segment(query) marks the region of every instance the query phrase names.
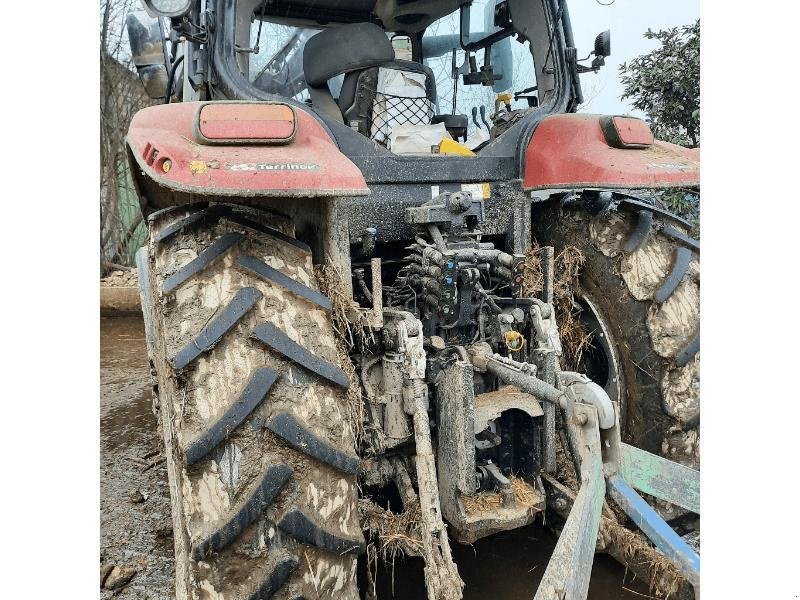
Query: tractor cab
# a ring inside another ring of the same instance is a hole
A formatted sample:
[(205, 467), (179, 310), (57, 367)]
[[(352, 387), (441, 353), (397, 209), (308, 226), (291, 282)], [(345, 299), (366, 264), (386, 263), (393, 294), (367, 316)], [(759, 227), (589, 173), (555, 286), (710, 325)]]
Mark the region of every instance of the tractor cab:
[[(466, 52), (461, 46), (461, 26), (468, 27), (475, 8), (467, 7), (464, 20), (458, 10), (435, 21), (421, 32), (409, 34), (405, 28), (398, 32), (388, 32), (374, 22), (350, 23), (324, 29), (291, 27), (255, 17), (251, 26), (251, 48), (258, 48), (260, 53), (249, 56), (250, 81), (259, 89), (295, 99), (376, 142), (379, 146), (398, 153), (431, 154), (432, 145), (437, 147), (442, 136), (461, 143), (462, 149), (476, 150), (490, 140), (492, 123), (486, 118), (500, 118), (498, 112), (539, 105), (536, 94), (515, 100), (511, 91), (515, 78), (522, 91), (535, 79), (530, 54), (524, 44), (516, 43), (519, 64), (517, 78), (513, 75), (514, 58), (510, 36), (486, 46), (483, 53)], [(505, 2), (483, 5), (481, 23), (493, 28), (495, 5), (505, 11)], [(493, 106), (495, 92), (504, 92), (505, 101)], [(264, 47), (261, 40), (267, 40), (272, 47)]]
[[(183, 76), (183, 86), (173, 82), (163, 96), (183, 100), (281, 100), (312, 111), (331, 127), (336, 138), (348, 137), (342, 128), (361, 134), (366, 145), (350, 140), (351, 155), (391, 153), (423, 156), (442, 154), (473, 156), (492, 148), (487, 155), (509, 154), (509, 150), (493, 143), (530, 113), (544, 115), (570, 111), (582, 100), (566, 5), (559, 8), (550, 0), (532, 3), (521, 0), (477, 0), (468, 3), (449, 0), (372, 1), (356, 0), (309, 3), (305, 1), (277, 2), (258, 0), (187, 2), (184, 13), (171, 2), (172, 14), (159, 7), (165, 0), (146, 1), (152, 14), (169, 15), (172, 39), (186, 40), (187, 44), (171, 44), (173, 66), (178, 52), (186, 58), (173, 79)], [(607, 44), (595, 49), (598, 56), (610, 52)], [(140, 72), (148, 69), (151, 77), (154, 65), (141, 65)]]

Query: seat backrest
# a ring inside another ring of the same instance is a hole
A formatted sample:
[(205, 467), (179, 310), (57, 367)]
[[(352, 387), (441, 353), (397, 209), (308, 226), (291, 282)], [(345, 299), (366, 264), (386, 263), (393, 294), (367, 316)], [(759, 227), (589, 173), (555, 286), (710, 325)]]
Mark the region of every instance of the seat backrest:
[[(430, 68), (419, 63), (402, 60), (393, 60), (376, 67), (372, 67), (345, 75), (338, 101), (345, 123), (365, 135), (385, 144), (389, 127), (406, 123), (413, 124), (430, 124), (436, 102), (435, 77)], [(380, 74), (381, 70), (396, 71), (412, 74), (413, 78), (404, 78), (413, 84), (414, 97), (392, 96), (384, 90), (379, 90)], [(417, 88), (416, 80), (424, 80), (424, 89)]]
[(310, 38), (305, 45), (303, 55), (303, 68), (313, 106), (335, 119), (343, 121), (342, 112), (332, 98), (327, 81), (340, 74), (345, 74), (381, 65), (394, 60), (394, 49), (384, 30), (372, 23), (354, 23), (324, 30)]
[[(372, 23), (355, 23), (328, 29), (316, 34), (306, 42), (303, 53), (304, 74), (313, 106), (333, 119), (347, 124), (386, 146), (392, 127), (405, 124), (427, 124), (431, 122), (436, 102), (435, 77), (429, 67), (411, 61), (395, 60), (392, 44), (383, 29)], [(391, 79), (391, 72), (407, 73), (409, 76), (395, 77), (411, 85), (409, 97), (396, 96), (379, 89), (381, 81)], [(328, 81), (341, 74), (345, 74), (337, 103), (332, 97)]]

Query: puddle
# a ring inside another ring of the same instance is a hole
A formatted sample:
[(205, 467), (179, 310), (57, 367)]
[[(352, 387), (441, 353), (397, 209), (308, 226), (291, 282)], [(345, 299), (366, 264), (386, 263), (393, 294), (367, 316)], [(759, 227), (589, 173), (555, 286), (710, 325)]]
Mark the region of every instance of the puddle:
[[(451, 542), (452, 553), (462, 578), (465, 582), (464, 600), (530, 600), (535, 594), (557, 540), (554, 534), (539, 524), (502, 533), (480, 541), (469, 547)], [(610, 556), (599, 554), (595, 556), (588, 600), (640, 600), (643, 596), (647, 599), (647, 587), (640, 581), (632, 581), (633, 575), (625, 576), (625, 570)], [(419, 590), (424, 589), (423, 560), (416, 558), (404, 560), (397, 560), (394, 567), (390, 565), (379, 570), (376, 586), (378, 599), (416, 600), (422, 597)], [(362, 567), (359, 573), (362, 584), (366, 580)]]
[(101, 382), (102, 396), (100, 426), (102, 451), (116, 452), (142, 445), (151, 445), (157, 421), (152, 411), (152, 387), (146, 355), (142, 320), (134, 318), (102, 318), (101, 323)]

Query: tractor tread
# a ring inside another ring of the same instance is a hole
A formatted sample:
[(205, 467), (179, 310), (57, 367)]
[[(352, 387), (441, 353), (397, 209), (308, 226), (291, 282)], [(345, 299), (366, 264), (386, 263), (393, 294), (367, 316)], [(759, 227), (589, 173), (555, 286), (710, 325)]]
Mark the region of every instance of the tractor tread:
[(232, 518), (193, 548), (193, 557), (197, 560), (202, 560), (211, 552), (217, 552), (228, 546), (240, 535), (242, 531), (255, 521), (273, 501), (292, 475), (292, 468), (285, 464), (277, 464), (268, 468), (261, 481), (251, 495)]
[(272, 323), (268, 322), (259, 325), (252, 331), (251, 336), (308, 370), (336, 385), (345, 388), (349, 387), (349, 379), (342, 369), (314, 355), (291, 339), (291, 338)]
[(344, 453), (334, 447), (329, 443), (313, 434), (305, 428), (289, 413), (281, 412), (272, 417), (267, 424), (267, 428), (280, 437), (295, 449), (306, 454), (331, 467), (344, 473), (353, 474), (357, 473), (360, 462), (357, 456)]
[(652, 211), (642, 210), (638, 212), (638, 218), (637, 223), (623, 247), (624, 253), (631, 253), (638, 249), (651, 231), (653, 222), (653, 215)]
[(694, 337), (677, 355), (675, 360), (678, 367), (682, 367), (689, 363), (689, 362), (700, 350), (700, 333), (698, 332)]
[(246, 287), (238, 290), (235, 296), (217, 316), (190, 342), (175, 355), (171, 362), (173, 367), (179, 370), (185, 368), (203, 353), (211, 349), (221, 338), (229, 330), (254, 306), (263, 295), (258, 289), (251, 287)]
[[(152, 311), (152, 359), (159, 386), (159, 420), (165, 444), (175, 543), (176, 599), (195, 600), (205, 594), (240, 600), (265, 600), (269, 598), (357, 598), (354, 550), (363, 546), (357, 508), (358, 489), (355, 432), (349, 423), (348, 379), (337, 360), (338, 348), (330, 314), (332, 305), (315, 284), (309, 247), (291, 237), (292, 219), (265, 209), (224, 203), (205, 206), (199, 203), (158, 213), (152, 220), (147, 262), (151, 268), (148, 310)], [(313, 417), (306, 422), (300, 406), (291, 405), (300, 396)], [(268, 265), (292, 265), (284, 275)], [(327, 511), (330, 505), (337, 506), (336, 519)]]
[(244, 234), (237, 232), (230, 232), (221, 236), (200, 253), (197, 257), (181, 268), (176, 272), (165, 279), (163, 286), (163, 292), (168, 293), (172, 292), (192, 277), (207, 267), (222, 256), (245, 237)]
[(298, 508), (292, 508), (283, 515), (277, 524), (280, 529), (305, 544), (312, 545), (336, 554), (362, 554), (365, 550), (365, 543), (362, 536), (355, 538), (345, 538), (327, 531), (315, 523)]
[[(700, 402), (699, 334), (700, 328), (700, 268), (699, 241), (690, 237), (691, 224), (660, 207), (624, 198), (615, 214), (594, 216), (584, 207), (563, 204), (560, 197), (554, 195), (549, 202), (532, 207), (533, 235), (539, 246), (553, 245), (557, 252), (574, 245), (583, 255), (584, 261), (574, 287), (582, 308), (587, 309), (584, 327), (593, 328), (597, 322), (607, 330), (605, 342), (600, 339), (579, 356), (591, 362), (595, 351), (598, 357), (593, 366), (607, 391), (620, 399), (622, 434), (637, 446), (694, 468), (699, 468), (700, 433), (697, 424)], [(602, 363), (602, 357), (608, 358), (609, 348), (616, 363), (616, 373)], [(558, 310), (565, 314), (574, 305), (566, 302)], [(615, 379), (601, 379), (606, 375), (614, 375)]]
[(664, 226), (661, 230), (662, 234), (698, 253), (700, 252), (700, 241), (690, 237), (679, 230), (671, 226)]
[(311, 249), (308, 245), (271, 227), (259, 223), (250, 219), (238, 212), (231, 211), (222, 215), (225, 219), (241, 226), (249, 228), (284, 242), (306, 252), (310, 253)]
[(255, 593), (251, 595), (249, 600), (268, 600), (274, 596), (283, 586), (297, 567), (298, 565), (298, 559), (293, 556), (285, 556), (279, 560)]
[(656, 303), (661, 304), (668, 300), (676, 290), (686, 274), (693, 256), (692, 251), (685, 247), (677, 247), (675, 250), (675, 258), (670, 272), (655, 295), (655, 299)]
[(245, 421), (250, 414), (256, 409), (279, 377), (278, 373), (265, 367), (256, 370), (242, 393), (229, 409), (210, 427), (188, 445), (185, 452), (187, 466), (191, 466), (203, 459)]
[(163, 228), (153, 236), (154, 241), (159, 244), (170, 240), (183, 231), (204, 222), (207, 218), (218, 218), (221, 214), (231, 211), (229, 207), (222, 205), (216, 205), (199, 209)]
[(171, 205), (154, 211), (147, 214), (147, 223), (154, 223), (162, 217), (178, 211), (189, 213), (192, 213), (206, 208), (210, 205), (207, 201), (203, 201), (186, 205), (178, 206)]
[(266, 280), (281, 286), (294, 294), (303, 298), (315, 304), (326, 311), (330, 311), (332, 307), (331, 301), (322, 294), (295, 280), (254, 257), (249, 256), (239, 256), (236, 261), (238, 265), (250, 272)]

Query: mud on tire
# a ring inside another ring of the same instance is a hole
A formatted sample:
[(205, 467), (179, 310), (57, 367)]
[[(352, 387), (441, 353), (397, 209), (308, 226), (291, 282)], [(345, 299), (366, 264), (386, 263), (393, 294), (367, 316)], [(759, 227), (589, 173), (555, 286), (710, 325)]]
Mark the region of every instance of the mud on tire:
[(356, 598), (356, 559), (365, 547), (358, 520), (354, 434), (347, 417), (346, 400), (347, 378), (339, 366), (327, 299), (317, 291), (309, 247), (294, 239), (291, 222), (275, 214), (222, 205), (165, 212), (151, 218), (147, 279), (150, 297), (142, 306), (151, 306), (149, 348), (157, 376), (160, 423), (165, 443), (172, 504), (176, 558), (176, 595), (178, 599)]
[(570, 244), (583, 251), (586, 260), (579, 278), (577, 293), (583, 301), (583, 311), (591, 304), (608, 331), (608, 344), (616, 357), (620, 376), (619, 395), (623, 416), (623, 437), (627, 442), (699, 469), (699, 410), (700, 406), (699, 301), (700, 278), (699, 247), (684, 228), (650, 211), (623, 209), (595, 218), (583, 210), (561, 208), (556, 202), (534, 207), (534, 236), (541, 245), (554, 245), (557, 251)]

